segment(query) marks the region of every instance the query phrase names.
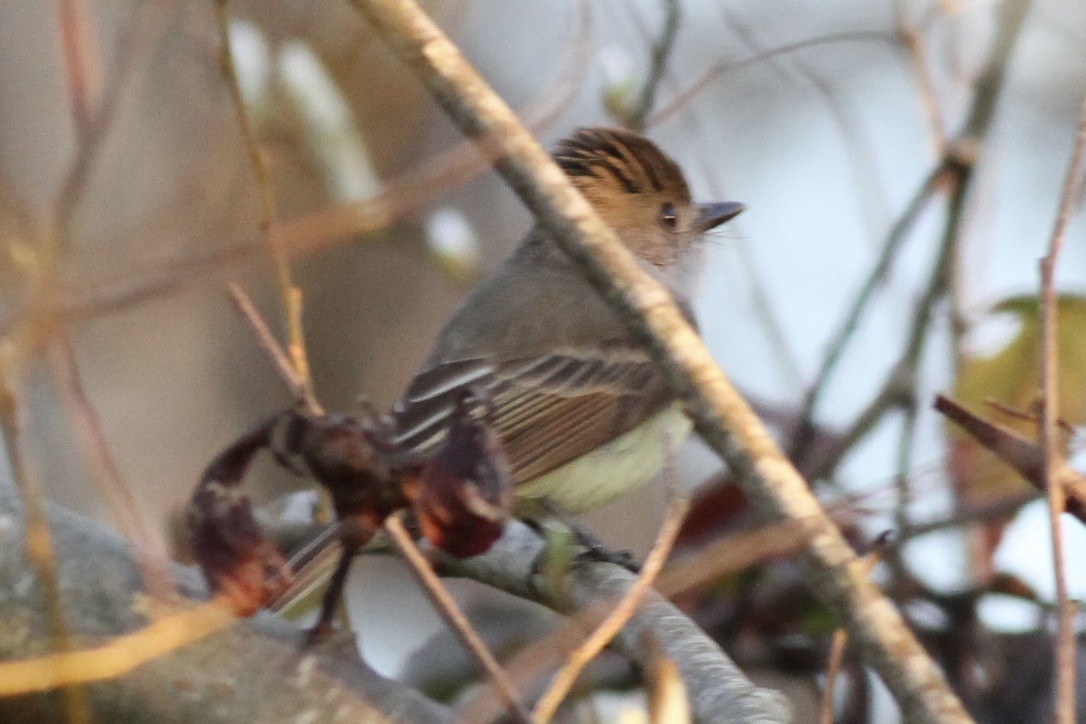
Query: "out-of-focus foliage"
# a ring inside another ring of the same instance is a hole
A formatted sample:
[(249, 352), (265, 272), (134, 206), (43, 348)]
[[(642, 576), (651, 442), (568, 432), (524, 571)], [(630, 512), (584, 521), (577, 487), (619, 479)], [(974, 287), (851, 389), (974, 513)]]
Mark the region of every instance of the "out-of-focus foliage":
[[(983, 356), (967, 356), (963, 360), (954, 385), (954, 398), (977, 414), (998, 421), (1028, 437), (1036, 437), (1038, 426), (1035, 420), (1040, 378), (1040, 353), (1041, 318), (1037, 296), (1018, 296), (1003, 300), (991, 309), (993, 315), (1011, 315), (1019, 328), (1003, 347), (991, 354)], [(1086, 296), (1060, 295), (1057, 301), (1057, 368), (1059, 383), (1059, 413), (1062, 420), (1071, 425), (1086, 423)], [(1027, 485), (1018, 474), (954, 425), (948, 423), (946, 427), (951, 447), (952, 472), (960, 497), (974, 503), (980, 503), (1014, 491), (1020, 491)], [(1023, 413), (1022, 417), (1001, 413), (986, 401)]]

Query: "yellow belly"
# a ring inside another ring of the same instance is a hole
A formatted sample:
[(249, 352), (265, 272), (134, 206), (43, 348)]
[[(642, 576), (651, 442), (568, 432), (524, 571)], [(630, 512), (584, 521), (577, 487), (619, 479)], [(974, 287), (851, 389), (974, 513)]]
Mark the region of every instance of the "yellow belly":
[(678, 446), (690, 431), (692, 424), (677, 402), (646, 421), (639, 426), (591, 452), (541, 476), (516, 487), (515, 496), (519, 502), (545, 497), (568, 512), (577, 513), (595, 508), (649, 482), (661, 471), (668, 456), (674, 455)]

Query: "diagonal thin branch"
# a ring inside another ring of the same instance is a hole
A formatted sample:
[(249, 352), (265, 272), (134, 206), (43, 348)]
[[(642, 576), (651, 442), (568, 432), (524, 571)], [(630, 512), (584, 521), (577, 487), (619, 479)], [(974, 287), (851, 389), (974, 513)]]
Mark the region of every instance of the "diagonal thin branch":
[(488, 673), (510, 713), (518, 721), (531, 723), (532, 717), (524, 708), (521, 695), (508, 678), (501, 666), (442, 583), (430, 564), (415, 544), (404, 525), (400, 514), (393, 514), (386, 519), (384, 527), (437, 609)]
[(891, 227), (880, 255), (868, 277), (858, 292), (839, 329), (832, 339), (814, 380), (805, 396), (800, 413), (801, 424), (792, 445), (800, 460), (814, 430), (814, 413), (830, 378), (837, 366), (848, 343), (858, 328), (861, 317), (872, 297), (886, 277), (898, 251), (933, 196), (945, 174), (945, 164), (942, 164), (925, 178), (900, 216)]
[(874, 30), (859, 30), (822, 35), (804, 39), (774, 47), (741, 60), (729, 63), (722, 61), (715, 63), (685, 89), (676, 94), (668, 104), (651, 114), (644, 125), (651, 127), (664, 121), (684, 107), (713, 82), (728, 73), (755, 65), (773, 57), (808, 48), (847, 42), (884, 42), (892, 44), (897, 40), (892, 32)]
[[(874, 399), (862, 410), (844, 434), (841, 442), (831, 454), (813, 463), (807, 471), (811, 478), (819, 478), (831, 473), (853, 445), (868, 434), (888, 411), (908, 406), (915, 395), (916, 370), (928, 337), (927, 330), (936, 305), (943, 299), (951, 285), (958, 243), (962, 229), (966, 202), (978, 156), (990, 129), (1008, 66), (1033, 0), (1010, 0), (1002, 6), (999, 26), (987, 64), (977, 80), (971, 104), (960, 132), (937, 165), (932, 178), (949, 182), (947, 208), (939, 250), (926, 290), (916, 306), (905, 349)], [(844, 344), (852, 333), (847, 322), (835, 344)], [(826, 383), (826, 378), (820, 374), (814, 394)], [(813, 407), (808, 400), (805, 404), (806, 415), (813, 415)], [(795, 444), (793, 450), (802, 454), (803, 444)], [(930, 192), (938, 190), (941, 184), (931, 186)]]
[(633, 615), (655, 580), (672, 549), (688, 508), (688, 500), (680, 495), (673, 495), (673, 499), (654, 544), (635, 583), (612, 611), (567, 658), (566, 662), (555, 676), (550, 686), (537, 703), (532, 715), (536, 721), (546, 723), (552, 719), (559, 706), (572, 688), (581, 672), (623, 628)]
[(312, 395), (312, 391), (298, 375), (287, 354), (283, 349), (245, 290), (234, 281), (227, 285), (233, 305), (249, 324), (257, 338), (258, 343), (268, 356), (296, 402), (304, 404), (309, 410), (320, 409), (320, 405)]
[(864, 574), (862, 563), (811, 493), (808, 485), (780, 451), (756, 416), (716, 365), (707, 349), (676, 307), (671, 294), (644, 270), (568, 179), (435, 24), (410, 0), (354, 0), (353, 4), (373, 25), (378, 33), (427, 86), (462, 131), (486, 149), (500, 154), (495, 166), (601, 294), (614, 306), (627, 326), (638, 335), (685, 404), (702, 438), (728, 462), (761, 515), (769, 520), (798, 519), (807, 524), (811, 539), (805, 555), (809, 582), (818, 597), (846, 627), (866, 663), (878, 672), (904, 710), (916, 717), (944, 721), (969, 721), (969, 716), (891, 602)]
[(65, 63), (68, 97), (78, 142), (82, 143), (89, 135), (95, 113), (101, 100), (102, 82), (102, 70), (99, 63), (95, 23), (89, 21), (87, 3), (83, 0), (61, 0), (58, 4), (58, 20)]
[[(942, 395), (937, 395), (934, 405), (936, 410), (961, 427), (985, 447), (1014, 469), (1040, 492), (1045, 493), (1048, 486), (1045, 475), (1045, 462), (1044, 453), (1040, 445), (1019, 435), (1006, 427), (984, 420), (956, 402)], [(1057, 470), (1054, 477), (1065, 496), (1063, 512), (1067, 512), (1086, 524), (1086, 478), (1069, 467), (1064, 460)]]
[(290, 359), (296, 378), (306, 391), (302, 398), (311, 413), (320, 415), (321, 411), (313, 392), (302, 320), (302, 292), (294, 283), (287, 250), (279, 232), (274, 188), (265, 155), (260, 147), (254, 126), (246, 108), (234, 62), (229, 31), (228, 0), (216, 0), (216, 17), (220, 43), (220, 66), (228, 86), (255, 178), (260, 206), (260, 230), (276, 269), (287, 325), (288, 347)]
[(626, 119), (626, 123), (630, 128), (640, 131), (645, 127), (647, 117), (654, 107), (657, 93), (665, 72), (668, 59), (673, 49), (678, 30), (680, 15), (680, 8), (678, 0), (663, 0), (665, 16), (664, 25), (657, 40), (652, 46), (649, 72), (637, 98)]
[(103, 497), (109, 504), (110, 511), (122, 534), (135, 545), (133, 556), (139, 566), (146, 590), (157, 602), (171, 600), (175, 593), (173, 584), (163, 563), (166, 555), (141, 510), (134, 490), (122, 472), (111, 450), (99, 415), (88, 395), (81, 375), (73, 341), (69, 332), (61, 323), (53, 326), (52, 342), (47, 351), (47, 356), (58, 393), (68, 410), (68, 415), (83, 451), (93, 470), (93, 477)]

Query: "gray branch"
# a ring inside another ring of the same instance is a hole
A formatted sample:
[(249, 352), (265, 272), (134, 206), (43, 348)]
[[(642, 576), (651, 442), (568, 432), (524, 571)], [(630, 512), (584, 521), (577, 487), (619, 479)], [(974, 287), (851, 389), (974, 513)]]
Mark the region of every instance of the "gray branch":
[[(644, 643), (643, 633), (651, 631), (666, 655), (675, 662), (690, 698), (691, 710), (697, 721), (748, 724), (759, 722), (787, 722), (793, 720), (790, 704), (781, 693), (755, 686), (743, 673), (695, 623), (659, 594), (650, 592), (636, 613), (611, 645), (638, 665), (647, 666), (650, 654)], [(534, 565), (543, 552), (545, 542), (522, 522), (510, 521), (502, 537), (486, 555), (465, 560), (444, 556), (438, 559), (438, 569), (442, 574), (464, 576), (568, 614), (603, 607), (612, 607), (625, 595), (636, 579), (632, 573), (615, 564), (599, 562), (574, 566), (558, 591), (550, 587)]]
[[(360, 661), (352, 636), (339, 636), (309, 651), (303, 651), (301, 630), (274, 616), (265, 614), (235, 623), (227, 629), (145, 663), (117, 679), (85, 685), (97, 721), (149, 722), (226, 722), (253, 721), (374, 722), (383, 721), (450, 722), (450, 711), (407, 687), (383, 678)], [(144, 584), (127, 542), (78, 516), (55, 509), (49, 512), (64, 613), (76, 647), (97, 647), (147, 624), (139, 608)], [(45, 655), (50, 637), (40, 587), (26, 554), (23, 509), (8, 481), (0, 480), (0, 662)], [(0, 698), (0, 720), (12, 724), (64, 721), (62, 697), (57, 690)], [(193, 570), (176, 565), (170, 569), (184, 599), (193, 602), (207, 599), (201, 575)]]

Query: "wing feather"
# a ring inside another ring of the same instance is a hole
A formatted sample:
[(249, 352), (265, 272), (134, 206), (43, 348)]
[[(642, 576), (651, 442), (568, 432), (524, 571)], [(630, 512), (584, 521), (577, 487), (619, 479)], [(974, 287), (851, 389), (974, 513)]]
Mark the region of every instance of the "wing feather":
[(410, 455), (428, 454), (443, 439), (455, 401), (468, 389), (482, 390), (494, 405), (492, 422), (503, 443), (516, 483), (528, 482), (620, 436), (663, 408), (672, 399), (666, 385), (642, 350), (624, 343), (604, 350), (567, 349), (543, 355), (517, 358), (498, 363), (476, 358), (437, 363), (416, 377), (393, 411), (400, 445)]

